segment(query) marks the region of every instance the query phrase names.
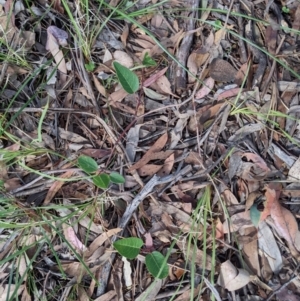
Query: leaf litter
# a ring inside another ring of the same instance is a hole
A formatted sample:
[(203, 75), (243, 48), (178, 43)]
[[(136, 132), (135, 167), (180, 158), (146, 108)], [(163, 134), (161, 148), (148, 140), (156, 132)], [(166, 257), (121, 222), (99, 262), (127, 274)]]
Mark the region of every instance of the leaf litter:
[[(1, 46), (0, 80), (2, 94), (0, 120), (0, 155), (1, 293), (2, 299), (45, 300), (212, 300), (300, 300), (300, 283), (298, 274), (300, 253), (299, 210), (299, 75), (298, 39), (300, 24), (300, 4), (296, 1), (242, 1), (238, 3), (222, 1), (203, 1), (203, 8), (198, 11), (194, 0), (183, 1), (138, 1), (125, 3), (118, 1), (102, 2), (102, 8), (95, 1), (83, 2), (78, 6), (70, 1), (52, 1), (38, 5), (25, 1), (6, 1), (1, 8)], [(142, 238), (144, 244), (133, 257), (122, 257), (113, 246), (123, 238)], [(77, 158), (89, 156), (94, 169), (88, 171)], [(165, 260), (163, 279), (156, 279), (157, 268)]]

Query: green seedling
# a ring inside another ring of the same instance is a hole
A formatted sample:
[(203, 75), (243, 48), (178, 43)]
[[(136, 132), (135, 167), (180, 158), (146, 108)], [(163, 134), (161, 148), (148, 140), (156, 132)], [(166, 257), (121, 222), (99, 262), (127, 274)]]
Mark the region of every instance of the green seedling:
[[(154, 251), (146, 255), (145, 262), (148, 270), (153, 277), (160, 279), (166, 278), (168, 275), (169, 269), (164, 256), (158, 251)], [(134, 237), (130, 237), (128, 238), (120, 239), (113, 244), (114, 248), (118, 251), (119, 254), (129, 259), (133, 259), (137, 257), (140, 252), (140, 250), (143, 245), (142, 239)]]
[(96, 175), (92, 175), (97, 172), (98, 168), (98, 164), (95, 160), (88, 156), (80, 156), (78, 159), (78, 164), (81, 169), (92, 177), (93, 181), (94, 184), (98, 187), (102, 189), (106, 189), (109, 187), (110, 183), (121, 184), (125, 183), (125, 178), (117, 172), (113, 172), (109, 175), (105, 173), (103, 173)]

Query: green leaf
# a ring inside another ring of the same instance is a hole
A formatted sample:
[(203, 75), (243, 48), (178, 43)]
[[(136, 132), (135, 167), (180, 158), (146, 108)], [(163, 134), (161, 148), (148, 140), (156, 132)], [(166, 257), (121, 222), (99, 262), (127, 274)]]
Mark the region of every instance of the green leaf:
[(114, 248), (119, 252), (119, 254), (129, 259), (133, 259), (137, 257), (143, 244), (143, 241), (139, 238), (133, 237), (129, 237), (131, 238), (127, 238), (121, 239), (117, 241), (113, 244)]
[(255, 203), (251, 206), (250, 211), (250, 218), (253, 224), (257, 227), (260, 221), (260, 219), (262, 212), (258, 210), (258, 205), (259, 204)]
[(125, 183), (125, 178), (120, 174), (116, 172), (111, 172), (109, 176), (110, 177), (110, 181), (117, 184), (121, 184)]
[(156, 64), (155, 60), (150, 57), (147, 51), (143, 59), (142, 64), (148, 67), (149, 65), (149, 67), (152, 66), (156, 66)]
[(115, 61), (114, 63), (113, 61), (113, 65), (115, 69), (118, 79), (124, 90), (130, 94), (132, 94), (136, 92), (139, 88), (139, 80), (136, 74), (126, 67)]
[(166, 262), (164, 263), (165, 258), (160, 252), (154, 251), (146, 256), (145, 260), (146, 266), (149, 272), (156, 278), (162, 279), (167, 277), (169, 272), (169, 268)]
[(217, 30), (221, 28), (222, 24), (223, 23), (219, 20), (216, 20), (214, 23), (215, 30), (216, 28)]
[(98, 187), (102, 189), (107, 189), (109, 185), (110, 181), (110, 177), (106, 174), (102, 174), (98, 175), (94, 177), (93, 178), (93, 183)]
[(91, 61), (87, 64), (85, 64), (85, 66), (86, 70), (90, 72), (94, 71), (95, 67), (95, 63)]
[(290, 9), (288, 7), (284, 6), (282, 8), (282, 12), (287, 13), (291, 12), (290, 11)]
[(92, 173), (97, 171), (98, 169), (98, 165), (96, 161), (90, 157), (88, 156), (80, 156), (78, 159), (78, 163), (80, 168), (87, 173)]

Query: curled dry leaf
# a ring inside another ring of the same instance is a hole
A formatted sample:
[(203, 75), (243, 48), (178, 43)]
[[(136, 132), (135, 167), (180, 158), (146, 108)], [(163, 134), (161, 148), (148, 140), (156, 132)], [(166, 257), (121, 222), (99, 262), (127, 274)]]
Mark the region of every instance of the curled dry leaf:
[(230, 291), (234, 291), (239, 289), (243, 287), (248, 284), (250, 280), (250, 276), (248, 272), (245, 270), (236, 268), (228, 259), (227, 261), (221, 264), (220, 276), (219, 276), (218, 280), (218, 284)]

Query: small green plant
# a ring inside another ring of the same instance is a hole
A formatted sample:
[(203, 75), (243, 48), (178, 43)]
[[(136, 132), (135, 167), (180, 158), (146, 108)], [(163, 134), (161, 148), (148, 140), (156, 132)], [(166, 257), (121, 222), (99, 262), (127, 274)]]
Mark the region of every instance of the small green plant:
[(95, 63), (91, 61), (87, 64), (85, 64), (85, 67), (88, 72), (93, 72), (95, 68)]
[(125, 183), (125, 179), (123, 176), (116, 172), (111, 172), (110, 175), (103, 173), (95, 175), (92, 175), (97, 172), (98, 168), (98, 165), (96, 161), (92, 158), (88, 156), (80, 156), (78, 159), (78, 164), (81, 169), (88, 174), (93, 178), (93, 183), (98, 187), (102, 189), (106, 189), (109, 187), (110, 183), (121, 184)]
[(222, 26), (222, 22), (220, 20), (216, 20), (214, 23), (214, 27), (216, 31), (217, 30), (221, 28)]
[[(158, 251), (154, 251), (146, 255), (145, 262), (148, 270), (153, 277), (160, 279), (166, 278), (168, 276), (169, 270), (165, 257)], [(119, 254), (129, 259), (133, 259), (137, 257), (143, 244), (142, 239), (134, 237), (130, 237), (128, 238), (120, 239), (113, 244), (114, 248), (118, 251)]]
[(290, 9), (285, 6), (282, 7), (282, 12), (288, 14), (290, 11)]
[(136, 74), (132, 71), (126, 67), (115, 61), (114, 63), (113, 61), (113, 65), (116, 72), (117, 77), (120, 83), (123, 88), (127, 93), (132, 94), (138, 91), (139, 87), (139, 80)]
[(146, 52), (142, 62), (142, 64), (146, 67), (156, 66), (156, 64), (155, 60), (150, 57), (148, 53), (149, 52)]

